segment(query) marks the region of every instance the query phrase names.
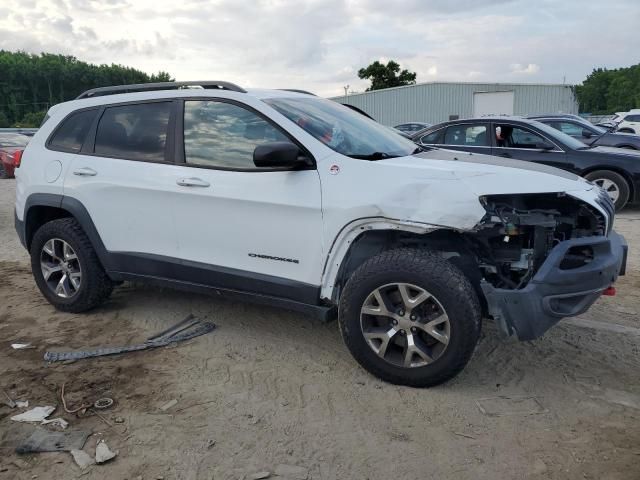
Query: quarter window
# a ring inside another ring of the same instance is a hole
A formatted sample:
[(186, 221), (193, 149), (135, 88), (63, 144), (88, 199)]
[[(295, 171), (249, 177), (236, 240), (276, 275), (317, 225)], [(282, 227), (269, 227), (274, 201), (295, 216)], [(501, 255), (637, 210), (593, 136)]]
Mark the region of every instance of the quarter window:
[(164, 161), (169, 121), (172, 106), (171, 102), (162, 102), (108, 107), (99, 122), (96, 134), (95, 149), (95, 154), (132, 160), (153, 161)]
[(84, 142), (86, 136), (97, 113), (97, 108), (90, 110), (86, 110), (74, 113), (65, 119), (53, 135), (49, 143), (49, 147), (53, 149), (76, 153), (80, 151)]
[(627, 115), (624, 120), (628, 122), (640, 122), (640, 115)]
[(253, 162), (253, 152), (257, 146), (265, 143), (290, 141), (284, 134), (260, 116), (246, 109), (231, 103), (216, 101), (186, 101), (184, 115), (184, 147), (186, 164), (212, 167), (242, 169), (257, 169)]
[(487, 127), (484, 125), (455, 125), (447, 128), (445, 135), (444, 144), (449, 145), (472, 146), (488, 146), (487, 131)]
[(420, 138), (419, 143), (425, 145), (439, 144), (442, 143), (442, 135), (445, 129), (440, 129), (430, 133)]

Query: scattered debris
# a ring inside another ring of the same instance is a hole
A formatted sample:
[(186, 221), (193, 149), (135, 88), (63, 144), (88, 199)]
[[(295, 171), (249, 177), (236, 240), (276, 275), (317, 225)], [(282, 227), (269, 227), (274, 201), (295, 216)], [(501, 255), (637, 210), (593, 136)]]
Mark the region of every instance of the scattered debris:
[(306, 480), (308, 477), (308, 471), (306, 468), (292, 465), (280, 464), (275, 469), (275, 475), (293, 479), (302, 480)]
[(165, 411), (178, 404), (178, 400), (176, 399), (172, 399), (160, 407), (160, 410)]
[(82, 449), (90, 433), (87, 431), (73, 430), (64, 432), (50, 431), (41, 428), (37, 428), (25, 442), (16, 447), (16, 453), (21, 454), (44, 452), (69, 451)]
[(31, 345), (31, 343), (14, 343), (10, 345), (12, 348), (17, 350), (24, 349), (32, 349), (37, 347)]
[(73, 449), (75, 450), (70, 450), (70, 454), (71, 454), (76, 464), (83, 470), (94, 464), (95, 464), (95, 460), (88, 454), (84, 450), (79, 450)]
[(7, 393), (4, 389), (3, 391), (2, 389), (3, 393), (7, 399), (8, 400), (3, 403), (6, 405), (10, 408), (16, 408), (17, 404)]
[(96, 463), (101, 464), (106, 462), (116, 457), (118, 453), (117, 451), (115, 452), (111, 451), (105, 442), (102, 440), (100, 440), (96, 447), (95, 459)]
[(60, 427), (61, 429), (65, 429), (68, 427), (69, 423), (65, 420), (59, 417), (58, 418), (50, 419), (45, 419), (40, 423), (44, 425), (48, 424), (54, 426)]
[(11, 417), (11, 420), (21, 422), (41, 422), (45, 420), (49, 415), (55, 411), (56, 407), (52, 406), (45, 406), (41, 407), (36, 407), (21, 414)]
[(19, 400), (15, 401), (15, 406), (18, 408), (28, 408), (29, 404), (29, 401), (22, 401)]
[(271, 475), (271, 473), (267, 471), (262, 471), (264, 472), (258, 472), (251, 475), (249, 477), (250, 480), (261, 480), (269, 478)]
[(484, 415), (497, 417), (501, 416), (518, 415), (529, 415), (547, 413), (547, 409), (543, 407), (539, 400), (535, 397), (515, 397), (500, 396), (496, 397), (486, 398), (476, 400), (476, 404), (480, 410)]
[(471, 435), (460, 432), (453, 432), (453, 434), (459, 436), (470, 439), (475, 439), (477, 438)]
[(87, 409), (93, 406), (93, 404), (82, 404), (81, 406), (74, 409), (69, 409), (67, 406), (64, 394), (65, 390), (65, 384), (67, 383), (63, 383), (61, 389), (61, 399), (65, 412), (69, 413), (70, 414), (76, 413)]
[(119, 417), (119, 416), (114, 418), (114, 423), (118, 424), (122, 424), (125, 423), (125, 419), (123, 417)]
[(216, 441), (212, 439), (209, 439), (207, 442), (207, 449), (211, 449), (216, 443)]
[(113, 406), (114, 405), (114, 401), (113, 399), (108, 397), (104, 397), (99, 399), (95, 401), (93, 407), (100, 410), (107, 409)]
[(14, 459), (11, 463), (18, 468), (22, 469), (26, 469), (30, 468), (30, 464), (27, 462), (21, 459)]
[(91, 350), (67, 352), (45, 352), (44, 356), (44, 360), (50, 362), (72, 360), (76, 360), (131, 352), (166, 346), (170, 344), (184, 341), (209, 333), (215, 329), (215, 325), (211, 322), (203, 322), (197, 319), (193, 315), (189, 315), (186, 319), (170, 328), (163, 331), (158, 334), (148, 338), (144, 343), (117, 347), (107, 347)]

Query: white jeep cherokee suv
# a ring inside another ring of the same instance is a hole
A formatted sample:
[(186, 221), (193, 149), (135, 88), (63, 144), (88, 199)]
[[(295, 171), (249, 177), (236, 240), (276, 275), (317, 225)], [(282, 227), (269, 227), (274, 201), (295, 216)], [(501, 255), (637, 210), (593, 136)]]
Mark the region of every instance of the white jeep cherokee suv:
[(54, 106), (24, 153), (17, 170), (16, 230), (31, 256), (34, 278), (43, 295), (58, 309), (75, 313), (89, 310), (104, 301), (120, 281), (137, 280), (225, 294), (329, 318), (337, 314), (343, 338), (358, 363), (385, 381), (416, 386), (436, 385), (456, 375), (468, 363), (479, 337), (482, 317), (494, 319), (502, 333), (526, 340), (538, 337), (562, 318), (582, 313), (625, 272), (626, 244), (612, 229), (614, 209), (607, 195), (594, 185), (570, 173), (536, 164), (454, 151), (421, 148), (383, 126), (339, 104), (303, 92), (271, 90), (246, 90), (227, 82), (186, 82), (100, 88), (83, 93), (78, 99)]

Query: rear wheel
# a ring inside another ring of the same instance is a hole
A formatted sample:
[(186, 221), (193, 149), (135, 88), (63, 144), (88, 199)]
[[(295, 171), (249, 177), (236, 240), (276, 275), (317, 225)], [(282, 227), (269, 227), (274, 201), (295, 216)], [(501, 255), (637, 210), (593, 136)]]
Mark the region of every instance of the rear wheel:
[(608, 170), (600, 170), (589, 173), (585, 177), (600, 187), (608, 194), (615, 206), (616, 210), (620, 210), (625, 206), (629, 199), (630, 193), (630, 189), (629, 185), (623, 176), (616, 172)]
[(88, 238), (76, 220), (72, 218), (64, 218), (49, 222), (40, 227), (35, 234), (30, 248), (32, 271), (37, 285), (47, 300), (59, 310), (76, 313), (83, 312), (95, 307), (108, 298), (113, 289), (113, 283), (106, 274)]
[(419, 387), (433, 386), (444, 382), (458, 374), (468, 362), (478, 341), (481, 319), (480, 305), (475, 290), (463, 273), (452, 264), (431, 252), (409, 249), (398, 249), (382, 253), (368, 260), (355, 271), (347, 283), (340, 302), (339, 323), (344, 341), (354, 357), (366, 370), (388, 382)]

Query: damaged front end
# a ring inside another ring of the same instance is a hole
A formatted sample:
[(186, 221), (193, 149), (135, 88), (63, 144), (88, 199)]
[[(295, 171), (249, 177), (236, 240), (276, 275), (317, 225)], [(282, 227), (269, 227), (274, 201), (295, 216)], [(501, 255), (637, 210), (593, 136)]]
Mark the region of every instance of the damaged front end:
[(530, 340), (540, 336), (563, 317), (578, 315), (586, 311), (605, 290), (614, 283), (619, 274), (624, 274), (627, 248), (624, 238), (613, 231), (613, 208), (608, 198), (599, 197), (598, 202), (606, 213), (583, 201), (566, 194), (547, 193), (543, 194), (493, 195), (484, 196), (480, 200), (487, 213), (471, 233), (465, 235), (468, 245), (476, 255), (482, 279), (481, 286), (486, 298), (488, 314), (495, 319), (501, 330), (508, 335), (515, 335), (521, 340)]

